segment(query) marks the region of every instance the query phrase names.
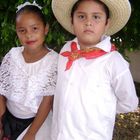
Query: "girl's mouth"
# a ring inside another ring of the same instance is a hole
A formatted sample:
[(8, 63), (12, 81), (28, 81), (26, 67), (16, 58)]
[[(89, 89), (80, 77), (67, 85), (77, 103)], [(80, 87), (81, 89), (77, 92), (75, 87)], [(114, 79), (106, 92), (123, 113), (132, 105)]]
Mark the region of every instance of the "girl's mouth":
[(27, 41), (26, 44), (31, 45), (35, 43), (37, 41)]

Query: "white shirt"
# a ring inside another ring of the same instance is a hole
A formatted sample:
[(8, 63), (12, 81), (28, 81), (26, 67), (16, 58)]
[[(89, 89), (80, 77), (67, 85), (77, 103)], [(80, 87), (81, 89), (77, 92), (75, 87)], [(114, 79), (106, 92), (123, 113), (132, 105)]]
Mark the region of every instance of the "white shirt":
[(58, 54), (52, 50), (41, 59), (40, 60), (33, 63), (26, 63), (22, 55), (22, 50), (23, 52), (24, 47), (17, 47), (11, 49), (4, 58), (0, 68), (0, 94), (5, 96), (7, 99), (7, 106), (10, 112), (15, 116), (19, 118), (27, 118), (34, 117), (44, 96), (49, 96), (54, 94), (54, 91), (56, 83), (57, 64)]
[[(107, 54), (102, 56), (95, 59), (86, 60), (85, 58), (81, 58), (74, 61), (71, 68), (69, 70), (65, 71), (67, 61), (68, 61), (67, 57), (59, 56), (58, 67), (58, 77), (55, 96), (54, 99), (53, 117), (52, 132), (52, 140), (112, 140), (112, 134), (115, 121), (115, 117), (116, 113), (133, 111), (137, 107), (138, 103), (138, 99), (136, 95), (134, 84), (130, 73), (128, 64), (120, 54), (116, 51), (110, 52), (111, 46), (110, 37), (105, 37), (96, 47), (100, 48), (108, 52)], [(61, 52), (70, 51), (70, 47), (71, 41), (70, 41), (62, 48)], [(77, 42), (77, 38), (73, 41)]]

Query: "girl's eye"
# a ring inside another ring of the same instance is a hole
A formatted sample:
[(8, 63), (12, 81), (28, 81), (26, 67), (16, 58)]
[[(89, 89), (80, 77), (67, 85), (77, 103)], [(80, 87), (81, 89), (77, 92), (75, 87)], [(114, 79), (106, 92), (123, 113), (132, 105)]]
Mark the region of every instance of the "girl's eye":
[(19, 31), (18, 29), (18, 32), (23, 34), (24, 32), (25, 34), (25, 30), (24, 29), (20, 29)]
[(37, 27), (33, 27), (33, 30), (36, 31), (39, 29)]

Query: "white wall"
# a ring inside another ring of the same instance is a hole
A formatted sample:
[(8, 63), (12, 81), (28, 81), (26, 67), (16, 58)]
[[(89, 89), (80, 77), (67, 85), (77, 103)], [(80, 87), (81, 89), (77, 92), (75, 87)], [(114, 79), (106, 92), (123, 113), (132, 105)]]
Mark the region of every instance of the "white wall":
[(140, 51), (138, 51), (130, 52), (126, 51), (126, 55), (129, 57), (130, 61), (130, 70), (131, 70), (134, 81), (139, 82), (140, 82)]

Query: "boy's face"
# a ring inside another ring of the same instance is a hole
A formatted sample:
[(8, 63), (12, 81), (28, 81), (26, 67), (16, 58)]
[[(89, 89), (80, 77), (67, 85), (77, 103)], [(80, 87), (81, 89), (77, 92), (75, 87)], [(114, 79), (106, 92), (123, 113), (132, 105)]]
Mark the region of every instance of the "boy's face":
[(78, 39), (79, 43), (81, 47), (82, 48), (89, 47), (95, 45), (99, 42), (100, 42), (102, 36), (105, 32), (108, 27), (109, 22), (110, 21), (106, 19), (106, 15), (102, 5), (99, 4), (94, 1), (90, 0), (84, 0), (86, 1), (82, 1), (79, 6), (74, 13), (73, 18), (73, 22), (72, 27), (73, 25), (74, 32)]
[(22, 13), (19, 15), (18, 16), (16, 20), (16, 31), (21, 44), (24, 46), (28, 47), (30, 49), (35, 49), (43, 45), (45, 39), (45, 35), (46, 35), (48, 31), (48, 27), (47, 26), (45, 27), (43, 23), (37, 15), (33, 13)]

